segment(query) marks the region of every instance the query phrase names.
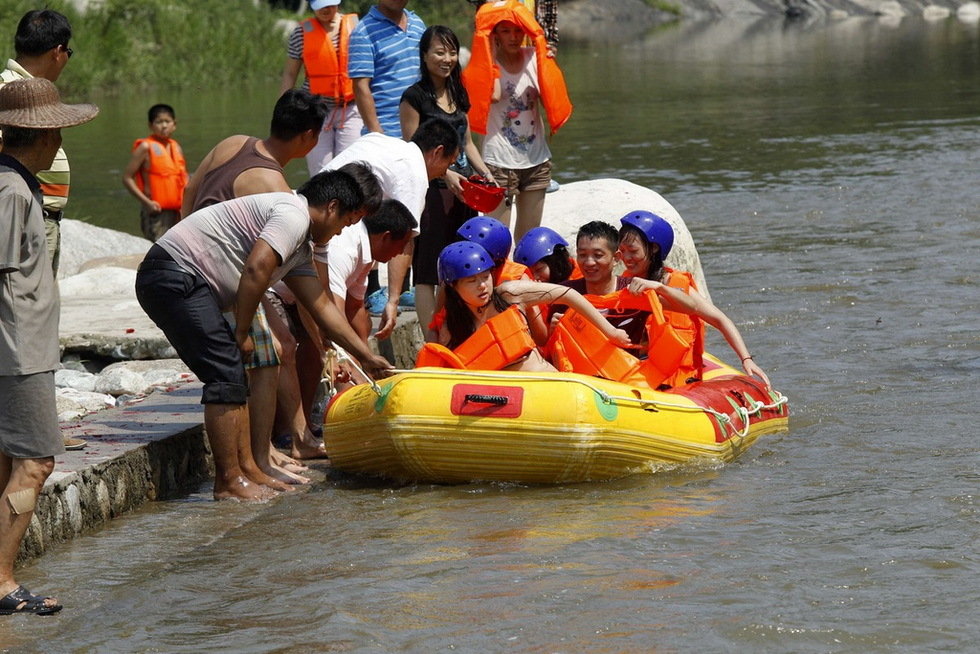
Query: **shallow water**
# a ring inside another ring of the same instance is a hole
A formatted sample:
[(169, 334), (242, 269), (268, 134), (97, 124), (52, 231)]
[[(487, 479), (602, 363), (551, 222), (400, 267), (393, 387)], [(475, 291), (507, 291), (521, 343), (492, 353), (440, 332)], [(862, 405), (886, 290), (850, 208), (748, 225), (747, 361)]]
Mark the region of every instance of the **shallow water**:
[[(0, 641), (18, 651), (167, 652), (388, 651), (667, 652), (682, 651), (909, 652), (973, 650), (980, 634), (976, 621), (980, 584), (976, 403), (980, 376), (980, 338), (974, 321), (980, 310), (980, 198), (975, 187), (980, 164), (980, 36), (976, 25), (856, 22), (817, 28), (714, 25), (668, 31), (613, 49), (562, 48), (578, 113), (554, 143), (560, 181), (616, 175), (660, 190), (684, 216), (697, 243), (714, 300), (736, 320), (758, 361), (792, 404), (791, 431), (763, 439), (733, 465), (689, 468), (604, 483), (539, 488), (488, 484), (400, 487), (339, 477), (260, 507), (212, 504), (208, 487), (185, 500), (157, 503), (89, 536), (61, 545), (19, 573), (29, 587), (57, 594), (68, 607), (59, 617), (0, 621)], [(721, 338), (712, 338), (712, 350), (725, 353)]]

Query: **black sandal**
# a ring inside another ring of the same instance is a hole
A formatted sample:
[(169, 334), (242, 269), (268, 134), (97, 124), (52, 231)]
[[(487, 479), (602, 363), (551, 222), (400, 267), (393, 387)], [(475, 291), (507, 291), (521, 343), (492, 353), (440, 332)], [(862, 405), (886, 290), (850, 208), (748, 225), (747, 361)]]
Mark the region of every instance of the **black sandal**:
[(45, 604), (46, 598), (34, 595), (22, 586), (19, 587), (4, 597), (0, 599), (0, 615), (9, 615), (17, 613), (33, 613), (39, 615), (48, 615), (56, 613), (64, 607), (60, 604), (57, 604), (49, 606)]

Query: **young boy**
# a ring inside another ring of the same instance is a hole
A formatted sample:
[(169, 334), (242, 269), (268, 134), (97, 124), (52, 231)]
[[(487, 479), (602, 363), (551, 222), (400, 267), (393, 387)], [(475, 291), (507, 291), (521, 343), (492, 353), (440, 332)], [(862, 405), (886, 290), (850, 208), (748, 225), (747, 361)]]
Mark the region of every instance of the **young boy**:
[(181, 204), (188, 177), (185, 159), (179, 144), (171, 137), (176, 128), (175, 111), (170, 105), (156, 104), (148, 110), (148, 120), (151, 134), (134, 142), (131, 159), (124, 172), (122, 180), (123, 184), (141, 203), (141, 230), (146, 238), (155, 242), (171, 227), (179, 221)]

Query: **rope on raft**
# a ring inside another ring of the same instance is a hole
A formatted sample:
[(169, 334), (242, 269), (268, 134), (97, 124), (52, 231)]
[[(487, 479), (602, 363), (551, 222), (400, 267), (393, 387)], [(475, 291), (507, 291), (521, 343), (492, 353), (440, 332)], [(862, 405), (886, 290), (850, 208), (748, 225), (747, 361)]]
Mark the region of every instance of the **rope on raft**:
[[(732, 438), (744, 439), (750, 428), (750, 417), (764, 410), (775, 410), (787, 403), (789, 398), (774, 390), (770, 391), (777, 396), (774, 401), (768, 404), (748, 398), (749, 407), (738, 406), (734, 409), (736, 417), (742, 421), (742, 428), (736, 428), (732, 416), (709, 407), (691, 406), (657, 400), (626, 396), (612, 395), (584, 379), (577, 377), (559, 377), (552, 375), (535, 374), (531, 376), (495, 371), (470, 371), (451, 369), (443, 369), (438, 372), (409, 369), (393, 369), (391, 373), (404, 375), (437, 377), (442, 376), (476, 377), (496, 379), (524, 383), (538, 381), (558, 381), (581, 384), (596, 393), (605, 404), (637, 404), (642, 407), (667, 408), (683, 411), (702, 412), (712, 415), (720, 422), (724, 429), (729, 430)], [(379, 385), (372, 381), (372, 389), (380, 396), (382, 391)]]

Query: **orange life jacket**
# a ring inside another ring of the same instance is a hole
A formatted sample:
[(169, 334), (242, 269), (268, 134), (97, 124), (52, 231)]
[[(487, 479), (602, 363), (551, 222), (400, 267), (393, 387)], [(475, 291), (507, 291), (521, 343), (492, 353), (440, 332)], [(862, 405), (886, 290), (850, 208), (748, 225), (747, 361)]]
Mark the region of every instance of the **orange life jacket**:
[(503, 282), (510, 281), (515, 281), (523, 279), (529, 280), (533, 280), (533, 275), (528, 267), (508, 259), (502, 264), (494, 268), (493, 276), (494, 286), (496, 286)]
[(314, 18), (307, 19), (302, 22), (303, 34), (303, 51), (302, 56), (311, 92), (334, 99), (338, 104), (349, 102), (354, 99), (353, 85), (347, 74), (348, 65), (349, 39), (350, 34), (357, 22), (357, 15), (352, 12), (341, 17), (339, 47), (335, 49), (332, 38), (319, 21)]
[(569, 257), (572, 263), (573, 269), (568, 281), (580, 279), (584, 278), (584, 275), (581, 270), (578, 264), (576, 259)]
[(504, 311), (489, 319), (465, 341), (453, 350), (436, 343), (428, 343), (423, 346), (416, 359), (416, 367), (430, 366), (476, 370), (500, 370), (522, 358), (535, 349), (536, 345), (530, 335), (525, 317), (516, 305), (512, 305)]
[(654, 389), (672, 380), (689, 349), (689, 344), (669, 325), (655, 291), (649, 290), (639, 297), (624, 289), (604, 296), (586, 295), (586, 299), (599, 309), (638, 310), (650, 312), (646, 325), (649, 357), (640, 359), (614, 344), (596, 327), (573, 309), (569, 309), (559, 322), (552, 334), (548, 344), (553, 363), (560, 371), (575, 372)]
[[(180, 210), (184, 191), (188, 178), (186, 163), (180, 146), (173, 138), (163, 142), (151, 135), (145, 138), (137, 139), (132, 146), (134, 151), (144, 142), (148, 143), (148, 164), (134, 175), (134, 180), (140, 191), (159, 204), (163, 210)], [(149, 189), (145, 189), (144, 172), (149, 179)]]
[(515, 0), (499, 0), (485, 3), (477, 11), (471, 58), (462, 75), (463, 82), (468, 94), (471, 106), (468, 116), (471, 130), (486, 135), (488, 116), (495, 79), (499, 78), (499, 72), (491, 51), (492, 31), (497, 24), (504, 21), (510, 21), (520, 26), (535, 46), (539, 91), (552, 134), (565, 124), (571, 115), (573, 107), (568, 94), (563, 75), (554, 58), (548, 56), (547, 42), (543, 29), (536, 21), (532, 12)]
[[(672, 386), (682, 385), (692, 378), (701, 379), (703, 375), (704, 330), (702, 320), (696, 316), (674, 311), (664, 311), (664, 316), (671, 327), (689, 346), (688, 350), (682, 360), (676, 372), (668, 382)], [(664, 271), (669, 274), (667, 286), (681, 290), (688, 294), (697, 287), (692, 274), (688, 272), (674, 270), (665, 267)]]

